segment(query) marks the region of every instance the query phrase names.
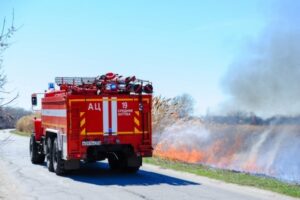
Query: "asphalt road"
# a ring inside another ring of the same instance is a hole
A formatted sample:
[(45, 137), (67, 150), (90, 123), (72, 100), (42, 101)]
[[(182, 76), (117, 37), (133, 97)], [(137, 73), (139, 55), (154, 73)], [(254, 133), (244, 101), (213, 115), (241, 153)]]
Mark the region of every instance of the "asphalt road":
[(128, 175), (110, 171), (106, 162), (99, 162), (82, 166), (80, 170), (71, 173), (64, 177), (60, 177), (48, 171), (45, 165), (32, 165), (29, 158), (28, 148), (29, 138), (10, 134), (8, 130), (0, 131), (0, 199), (42, 199), (61, 200), (86, 199), (90, 200), (97, 199), (113, 200), (142, 199), (150, 200), (161, 199), (182, 200), (187, 199), (208, 200), (219, 199), (242, 200), (254, 200), (263, 199), (267, 200), (286, 199), (294, 199), (281, 195), (249, 187), (244, 187), (213, 180), (207, 178), (196, 176), (191, 174), (178, 172), (149, 165), (144, 165), (138, 173), (133, 175)]

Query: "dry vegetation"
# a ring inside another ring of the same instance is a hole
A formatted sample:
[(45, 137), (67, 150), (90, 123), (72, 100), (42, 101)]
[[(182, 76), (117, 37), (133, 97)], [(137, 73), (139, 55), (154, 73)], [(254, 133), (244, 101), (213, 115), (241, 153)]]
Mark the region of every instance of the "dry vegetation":
[(193, 100), (189, 95), (185, 94), (181, 95), (174, 98), (166, 98), (159, 96), (153, 98), (152, 115), (153, 129), (153, 133), (157, 134), (161, 134), (164, 130), (167, 127), (174, 123), (180, 119), (188, 119), (193, 111)]
[(160, 96), (153, 98), (152, 118), (153, 126), (153, 132), (156, 133), (161, 133), (165, 128), (166, 127), (175, 122), (178, 118), (178, 117), (174, 111), (175, 110), (174, 106), (172, 106), (170, 102), (172, 100), (170, 99), (164, 98)]
[(34, 117), (40, 118), (40, 114), (32, 114), (30, 115), (24, 116), (18, 120), (17, 124), (16, 125), (16, 130), (20, 132), (31, 133), (34, 131), (33, 122)]

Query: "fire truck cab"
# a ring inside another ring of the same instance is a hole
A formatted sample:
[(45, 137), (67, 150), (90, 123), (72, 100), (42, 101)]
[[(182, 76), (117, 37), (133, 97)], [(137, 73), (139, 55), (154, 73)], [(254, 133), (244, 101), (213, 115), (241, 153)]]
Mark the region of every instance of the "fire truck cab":
[[(43, 96), (41, 100), (41, 118), (34, 118), (34, 131), (30, 139), (30, 159), (33, 164), (43, 163), (46, 159), (48, 171), (54, 172), (58, 175), (62, 175), (69, 170), (78, 169), (81, 162), (93, 162), (107, 159), (111, 169), (116, 169), (128, 172), (136, 172), (142, 164), (142, 157), (152, 157), (152, 136), (151, 117), (152, 95), (153, 90), (152, 83), (148, 81), (138, 79), (134, 76), (124, 78), (115, 73), (108, 73), (104, 75), (96, 77), (58, 77), (54, 79), (60, 89), (55, 89), (54, 84), (49, 84), (49, 89)], [(32, 94), (32, 101), (33, 106), (37, 105), (37, 94)]]

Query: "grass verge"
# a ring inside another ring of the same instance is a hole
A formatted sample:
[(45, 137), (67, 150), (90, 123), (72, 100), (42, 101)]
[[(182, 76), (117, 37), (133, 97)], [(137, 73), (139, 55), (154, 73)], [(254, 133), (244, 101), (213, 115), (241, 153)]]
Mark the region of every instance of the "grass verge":
[(247, 186), (252, 186), (258, 188), (275, 192), (294, 197), (300, 197), (300, 186), (286, 183), (273, 178), (261, 176), (257, 176), (245, 173), (241, 173), (228, 170), (216, 169), (201, 165), (189, 164), (176, 161), (172, 161), (156, 157), (151, 158), (145, 158), (143, 161), (146, 163), (157, 165), (165, 168), (174, 169), (174, 170), (187, 172), (201, 176), (204, 176), (210, 178), (219, 180), (230, 183)]
[(23, 132), (15, 130), (11, 130), (10, 133), (17, 134), (17, 135), (29, 137), (31, 134), (32, 133)]

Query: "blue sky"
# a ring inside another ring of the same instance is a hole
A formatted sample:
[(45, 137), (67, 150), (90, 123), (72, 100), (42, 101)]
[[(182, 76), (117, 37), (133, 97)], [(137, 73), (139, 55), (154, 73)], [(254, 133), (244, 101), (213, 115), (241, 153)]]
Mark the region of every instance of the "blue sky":
[(46, 90), (49, 82), (53, 82), (55, 76), (96, 76), (110, 71), (125, 75), (135, 75), (143, 79), (147, 79), (153, 82), (156, 95), (171, 97), (185, 93), (192, 95), (196, 102), (196, 114), (205, 114), (207, 108), (212, 109), (225, 100), (227, 95), (223, 93), (221, 83), (225, 73), (243, 44), (255, 37), (261, 32), (267, 21), (266, 16), (267, 8), (266, 1), (260, 0), (243, 1), (233, 0), (221, 1), (197, 0), (193, 1), (159, 0), (98, 1), (60, 0), (38, 1), (6, 0), (0, 2), (0, 17), (10, 17), (14, 7), (16, 25), (23, 25), (10, 42), (14, 43), (5, 53), (4, 69), (8, 78), (7, 89), (20, 93), (20, 97), (13, 105), (30, 109), (30, 93)]

